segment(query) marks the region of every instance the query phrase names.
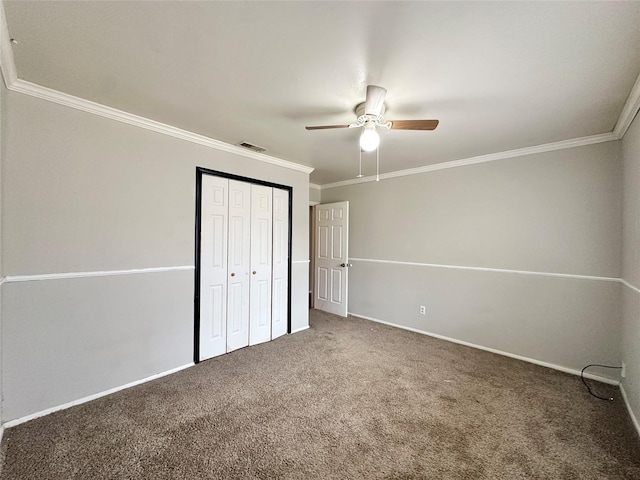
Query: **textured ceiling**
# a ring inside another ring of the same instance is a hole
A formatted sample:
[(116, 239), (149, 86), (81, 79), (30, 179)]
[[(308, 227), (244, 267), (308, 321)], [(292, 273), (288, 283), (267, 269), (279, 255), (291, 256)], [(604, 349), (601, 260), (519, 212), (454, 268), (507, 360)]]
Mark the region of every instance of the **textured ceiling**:
[[(18, 78), (232, 144), (245, 141), (264, 147), (269, 155), (316, 168), (310, 181), (321, 184), (354, 178), (358, 171), (358, 130), (305, 131), (304, 125), (341, 124), (354, 122), (353, 107), (364, 99), (367, 83), (387, 87), (387, 119), (440, 119), (440, 126), (433, 132), (381, 131), (380, 172), (389, 172), (570, 139), (611, 132), (640, 73), (640, 2), (149, 2), (56, 2), (4, 1), (9, 34), (19, 42), (13, 49)], [(365, 174), (372, 174), (376, 165), (372, 157), (365, 157)]]

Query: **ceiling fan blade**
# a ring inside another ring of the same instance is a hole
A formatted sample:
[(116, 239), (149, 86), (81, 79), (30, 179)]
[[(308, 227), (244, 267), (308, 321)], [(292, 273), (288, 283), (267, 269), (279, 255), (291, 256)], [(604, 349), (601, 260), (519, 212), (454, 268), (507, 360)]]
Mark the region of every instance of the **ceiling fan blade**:
[(367, 89), (365, 107), (365, 115), (372, 115), (376, 117), (382, 114), (382, 110), (384, 106), (384, 102), (387, 90), (382, 87), (373, 85), (368, 85)]
[(308, 130), (312, 130), (331, 129), (344, 128), (348, 128), (351, 126), (349, 125), (328, 125), (324, 126), (306, 126), (305, 129)]
[(439, 120), (394, 120), (390, 121), (391, 125), (390, 129), (415, 130), (433, 130), (439, 125)]

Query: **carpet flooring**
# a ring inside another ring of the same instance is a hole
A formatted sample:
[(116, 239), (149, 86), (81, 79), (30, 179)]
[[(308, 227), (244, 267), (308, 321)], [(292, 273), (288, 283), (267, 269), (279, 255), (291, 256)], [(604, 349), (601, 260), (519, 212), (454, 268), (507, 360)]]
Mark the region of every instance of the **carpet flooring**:
[(433, 479), (640, 479), (640, 442), (616, 387), (592, 382), (599, 394), (616, 397), (613, 402), (597, 400), (587, 393), (580, 378), (516, 360), (356, 318), (344, 319), (317, 311), (311, 311), (311, 329), (209, 360), (185, 370), (6, 430), (3, 440), (2, 480), (29, 479)]

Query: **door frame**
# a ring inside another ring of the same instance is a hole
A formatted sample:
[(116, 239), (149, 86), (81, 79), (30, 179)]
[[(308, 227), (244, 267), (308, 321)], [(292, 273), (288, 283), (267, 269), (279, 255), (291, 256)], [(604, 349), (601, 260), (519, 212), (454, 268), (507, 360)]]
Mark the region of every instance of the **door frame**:
[(199, 296), (200, 288), (201, 261), (200, 257), (201, 235), (201, 207), (202, 185), (202, 175), (208, 175), (217, 176), (223, 178), (285, 190), (289, 192), (288, 219), (289, 223), (288, 234), (288, 264), (287, 307), (287, 334), (291, 334), (291, 316), (292, 284), (291, 280), (292, 270), (292, 236), (293, 224), (292, 220), (293, 202), (293, 187), (289, 186), (214, 170), (202, 167), (196, 167), (195, 223), (195, 263), (194, 286), (194, 364), (200, 363), (199, 355), (200, 315), (200, 300)]

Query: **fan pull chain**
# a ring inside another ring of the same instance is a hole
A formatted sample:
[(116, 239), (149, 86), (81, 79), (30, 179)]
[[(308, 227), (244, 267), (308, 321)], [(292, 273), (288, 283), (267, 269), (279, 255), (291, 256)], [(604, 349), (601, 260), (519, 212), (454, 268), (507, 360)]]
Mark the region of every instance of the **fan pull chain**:
[(358, 174), (356, 178), (361, 178), (363, 177), (362, 170), (362, 148), (359, 147), (359, 176)]
[(376, 150), (376, 164), (377, 162), (376, 169), (376, 182), (379, 182), (379, 152), (380, 148), (378, 145), (378, 147)]

